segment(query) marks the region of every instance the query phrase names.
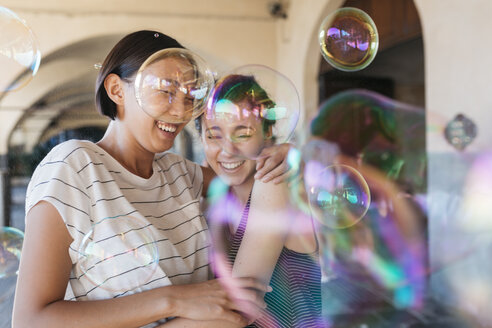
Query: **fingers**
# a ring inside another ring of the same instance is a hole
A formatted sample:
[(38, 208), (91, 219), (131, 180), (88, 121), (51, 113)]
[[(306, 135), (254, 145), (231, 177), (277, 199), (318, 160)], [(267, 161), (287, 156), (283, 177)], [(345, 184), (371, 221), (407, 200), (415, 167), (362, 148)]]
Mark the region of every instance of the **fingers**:
[[(285, 181), (285, 180), (288, 175), (285, 175), (290, 171), (286, 162), (282, 162), (281, 164), (275, 167), (275, 164), (272, 163), (268, 161), (267, 162), (264, 167), (261, 171), (261, 176), (263, 177), (257, 178), (255, 174), (255, 179), (259, 179), (263, 182), (266, 183), (272, 180), (277, 178), (278, 183)], [(257, 172), (257, 176), (258, 174), (260, 172)]]
[[(255, 179), (260, 179), (264, 182), (267, 182), (279, 175), (278, 171), (272, 174), (272, 170), (282, 165), (283, 169), (279, 171), (281, 175), (288, 170), (288, 166), (286, 162), (287, 155), (291, 146), (290, 144), (282, 144), (264, 148), (256, 160), (257, 162)], [(267, 180), (262, 179), (265, 174), (271, 174)]]
[[(231, 322), (242, 326), (247, 325), (250, 319), (238, 312), (240, 308), (235, 301), (223, 298), (215, 300), (217, 304), (210, 305), (209, 312), (197, 320), (222, 320)], [(250, 304), (250, 308), (247, 309), (253, 313)], [(214, 300), (208, 300), (212, 303), (214, 303)], [(240, 305), (246, 308), (245, 306), (246, 305), (242, 304)]]
[(241, 289), (236, 292), (234, 296), (234, 302), (247, 302), (252, 304), (256, 307), (261, 309), (265, 309), (267, 306), (266, 302), (265, 302), (263, 297), (263, 293), (257, 291), (245, 289)]
[(290, 188), (301, 181), (301, 177), (296, 170), (289, 170), (284, 173), (274, 178), (273, 181), (276, 185), (282, 182), (288, 182), (288, 187)]
[(211, 309), (207, 316), (236, 323), (240, 321), (243, 326), (253, 322), (261, 316), (267, 305), (263, 297), (264, 293), (273, 291), (271, 287), (254, 278), (245, 277), (237, 278), (233, 278), (229, 277), (212, 280), (207, 282), (209, 293), (207, 297), (209, 305)]
[(259, 307), (254, 303), (242, 300), (236, 300), (238, 299), (234, 300), (235, 306), (235, 310), (236, 310), (242, 313), (244, 317), (248, 319), (249, 323), (251, 323), (258, 319), (260, 317), (261, 317), (267, 307)]
[(241, 326), (245, 326), (249, 324), (250, 324), (251, 320), (250, 319), (235, 311), (227, 310), (228, 311), (224, 311), (223, 316), (222, 315), (223, 320), (238, 324)]
[(234, 298), (226, 297), (228, 296), (220, 297), (208, 297), (206, 301), (208, 304), (208, 310), (204, 317), (199, 320), (223, 320), (244, 326), (255, 321), (266, 307), (266, 304), (261, 296), (258, 295), (258, 292), (248, 291), (250, 292), (243, 292), (236, 294)]
[(267, 157), (261, 157), (263, 158), (258, 158), (256, 161), (256, 171), (258, 171), (262, 169), (267, 159)]
[(275, 178), (286, 173), (289, 169), (287, 162), (283, 160), (281, 161), (272, 156), (266, 159), (265, 162), (260, 170), (255, 173), (255, 179), (260, 180), (265, 183), (270, 181)]
[(271, 146), (265, 147), (263, 148), (258, 156), (258, 159), (263, 159), (269, 157), (274, 153), (278, 151), (282, 145), (278, 145), (276, 146)]

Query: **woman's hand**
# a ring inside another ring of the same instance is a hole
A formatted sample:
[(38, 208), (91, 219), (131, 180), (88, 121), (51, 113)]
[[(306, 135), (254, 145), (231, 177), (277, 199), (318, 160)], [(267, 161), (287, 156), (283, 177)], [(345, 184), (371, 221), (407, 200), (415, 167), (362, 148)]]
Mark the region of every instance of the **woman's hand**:
[(172, 286), (180, 291), (174, 296), (177, 317), (203, 321), (210, 320), (222, 320), (231, 322), (237, 324), (246, 325), (256, 319), (261, 315), (261, 311), (266, 308), (266, 304), (263, 299), (263, 293), (271, 291), (269, 287), (252, 278), (223, 278), (195, 284), (178, 286)]
[(298, 171), (289, 165), (288, 158), (289, 151), (295, 147), (291, 144), (287, 143), (265, 147), (260, 154), (256, 161), (256, 170), (255, 179), (265, 182), (273, 181), (276, 184), (290, 180), (293, 177), (297, 175)]

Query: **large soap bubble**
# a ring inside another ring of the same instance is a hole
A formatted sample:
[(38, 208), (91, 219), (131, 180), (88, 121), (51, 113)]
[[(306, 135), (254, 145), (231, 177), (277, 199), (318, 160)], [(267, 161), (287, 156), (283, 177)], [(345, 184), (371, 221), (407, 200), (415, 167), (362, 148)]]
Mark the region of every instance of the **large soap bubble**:
[[(40, 64), (41, 56), (38, 47), (37, 41), (32, 31), (25, 22), (14, 12), (0, 5), (0, 69), (2, 73), (0, 76), (0, 94), (20, 89), (30, 81), (37, 72)], [(18, 76), (14, 81), (6, 80)]]
[[(347, 290), (357, 297), (341, 298), (336, 292), (328, 297), (327, 307), (340, 306), (353, 310), (357, 317), (360, 304), (374, 304), (375, 300), (401, 308), (414, 308), (422, 305), (426, 284), (425, 269), (425, 215), (417, 201), (419, 194), (426, 191), (425, 184), (425, 117), (423, 109), (399, 102), (368, 90), (352, 89), (334, 95), (320, 106), (317, 116), (311, 121), (311, 142), (302, 155), (306, 165), (304, 180), (310, 204), (317, 218), (320, 246), (320, 256), (323, 273), (327, 284), (325, 290)], [(332, 213), (364, 213), (363, 219), (343, 229), (333, 229), (343, 227)], [(370, 191), (370, 201), (368, 208), (356, 206), (360, 189), (355, 186), (367, 184)], [(341, 183), (337, 189), (337, 177)], [(365, 181), (358, 179), (359, 173)]]
[[(81, 275), (90, 281), (93, 285), (111, 292), (120, 292), (135, 289), (149, 282), (157, 268), (159, 260), (158, 251), (151, 225), (144, 220), (129, 216), (124, 217), (108, 218), (96, 223), (84, 237), (79, 247), (77, 266)], [(122, 279), (115, 279), (124, 275), (125, 284), (121, 284)]]
[(208, 101), (205, 113), (202, 119), (205, 140), (210, 143), (215, 142), (217, 147), (232, 156), (239, 158), (256, 159), (261, 152), (263, 148), (276, 144), (287, 142), (293, 134), (299, 117), (299, 109), (300, 103), (297, 91), (292, 82), (282, 74), (266, 66), (260, 65), (246, 65), (233, 70), (218, 81)]
[(426, 171), (425, 140), (425, 117), (423, 108), (418, 107), (394, 100), (372, 91), (361, 89), (351, 89), (333, 95), (320, 106), (318, 114), (311, 122), (311, 131), (312, 135), (329, 142), (336, 144), (342, 153), (364, 163), (379, 169), (391, 180), (396, 182), (406, 191), (413, 193), (423, 192), (425, 188)]
[(5, 278), (16, 275), (18, 271), (21, 254), (22, 246), (24, 238), (24, 234), (21, 230), (11, 227), (0, 227), (0, 278)]
[(214, 75), (202, 58), (187, 49), (170, 48), (156, 52), (146, 60), (137, 72), (135, 83), (135, 95), (138, 103), (147, 114), (159, 121), (175, 124), (186, 123), (198, 116), (203, 112), (205, 102), (214, 85)]
[(361, 70), (368, 66), (373, 60), (377, 52), (379, 41), (378, 33), (376, 26), (370, 16), (360, 9), (349, 7), (338, 9), (325, 18), (319, 28), (319, 41), (321, 53), (327, 62), (335, 68), (344, 71), (356, 71)]

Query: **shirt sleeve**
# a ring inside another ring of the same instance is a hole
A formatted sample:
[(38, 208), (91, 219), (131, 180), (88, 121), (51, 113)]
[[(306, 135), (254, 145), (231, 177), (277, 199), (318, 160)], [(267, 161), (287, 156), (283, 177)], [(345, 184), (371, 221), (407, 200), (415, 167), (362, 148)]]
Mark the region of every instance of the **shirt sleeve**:
[(189, 160), (185, 159), (185, 164), (190, 175), (191, 182), (193, 195), (194, 195), (195, 199), (200, 198), (201, 196), (202, 191), (203, 187), (203, 174), (201, 166), (196, 163)]
[[(34, 173), (29, 184), (26, 195), (26, 215), (30, 209), (41, 201), (45, 201), (51, 204), (57, 209), (74, 241), (75, 245), (72, 243), (71, 248), (77, 247), (83, 237), (90, 229), (92, 224), (91, 213), (91, 199), (82, 180), (75, 170), (66, 161), (51, 159), (48, 157), (39, 164)], [(26, 225), (30, 223), (26, 221)]]

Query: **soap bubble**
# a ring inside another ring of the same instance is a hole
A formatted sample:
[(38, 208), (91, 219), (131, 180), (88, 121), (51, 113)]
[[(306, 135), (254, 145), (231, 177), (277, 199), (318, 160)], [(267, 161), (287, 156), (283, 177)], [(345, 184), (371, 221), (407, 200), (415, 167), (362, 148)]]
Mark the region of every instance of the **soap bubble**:
[(256, 159), (263, 149), (268, 146), (287, 142), (293, 134), (299, 117), (300, 100), (296, 89), (290, 80), (280, 73), (266, 66), (260, 65), (247, 65), (238, 68), (227, 74), (218, 81), (207, 103), (205, 114), (202, 119), (204, 130), (205, 141), (210, 143), (215, 142), (217, 146), (230, 155), (239, 158)]
[(0, 278), (5, 278), (16, 275), (18, 271), (21, 254), (22, 246), (24, 238), (24, 234), (21, 230), (11, 227), (0, 227)]
[(417, 193), (424, 191), (426, 182), (426, 160), (425, 145), (426, 125), (424, 109), (394, 100), (375, 92), (362, 89), (352, 89), (337, 93), (325, 101), (319, 108), (318, 115), (311, 121), (311, 134), (332, 143), (336, 144), (342, 153), (364, 163), (381, 170), (391, 181), (395, 181), (406, 191)]
[[(80, 245), (77, 266), (81, 276), (87, 279), (94, 285), (111, 292), (118, 292), (132, 290), (145, 284), (150, 280), (157, 268), (159, 260), (159, 255), (152, 227), (148, 222), (136, 217), (124, 216), (125, 217), (108, 218), (96, 223), (84, 237)], [(124, 286), (121, 282), (123, 282), (122, 275), (124, 279)]]
[(203, 113), (205, 102), (214, 85), (214, 75), (203, 59), (189, 50), (177, 48), (170, 48), (156, 52), (145, 61), (137, 72), (135, 83), (135, 95), (138, 103), (145, 112), (156, 120), (173, 124), (186, 123)]
[(370, 16), (360, 9), (349, 7), (338, 9), (324, 19), (319, 29), (319, 41), (321, 53), (327, 62), (335, 68), (344, 71), (356, 71), (361, 70), (368, 66), (373, 60), (377, 52), (379, 42), (377, 28)]
[[(425, 233), (426, 215), (417, 200), (426, 190), (425, 129), (425, 111), (421, 108), (399, 102), (368, 90), (354, 89), (338, 93), (324, 102), (310, 125), (310, 141), (303, 150), (302, 157), (305, 163), (304, 183), (309, 205), (316, 220), (320, 246), (320, 262), (323, 274), (324, 290), (329, 292), (324, 310), (351, 309), (356, 317), (361, 311), (367, 311), (367, 305), (390, 304), (397, 308), (416, 308), (423, 305), (426, 287), (426, 246)], [(360, 202), (361, 206), (356, 206), (359, 200), (363, 200), (366, 183), (369, 188), (370, 202)], [(340, 297), (340, 290), (348, 291), (342, 295), (356, 295), (353, 297)], [(365, 181), (358, 179), (359, 173)], [(338, 222), (339, 217), (347, 219)]]
[[(17, 90), (25, 86), (33, 77), (37, 72), (40, 64), (41, 56), (36, 39), (32, 31), (25, 22), (25, 21), (12, 11), (4, 7), (0, 6), (0, 67), (2, 72), (0, 80), (0, 94)], [(16, 80), (5, 80), (14, 76), (16, 76)]]
[(310, 205), (315, 217), (323, 224), (332, 228), (347, 228), (357, 223), (366, 214), (369, 207), (371, 198), (369, 188), (366, 181), (360, 173), (350, 166), (341, 164), (333, 165), (323, 168), (316, 162), (310, 162), (306, 164), (305, 177), (306, 189)]

